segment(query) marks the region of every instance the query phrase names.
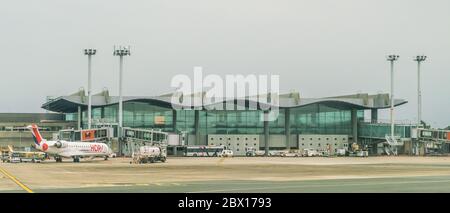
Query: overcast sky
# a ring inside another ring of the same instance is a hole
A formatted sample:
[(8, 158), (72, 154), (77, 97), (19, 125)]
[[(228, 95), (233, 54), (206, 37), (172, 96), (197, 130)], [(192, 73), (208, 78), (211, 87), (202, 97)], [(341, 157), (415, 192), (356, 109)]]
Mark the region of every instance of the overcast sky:
[[(202, 66), (205, 74), (280, 74), (280, 91), (298, 90), (302, 97), (318, 97), (340, 95), (362, 92), (370, 93), (389, 92), (389, 65), (385, 58), (386, 54), (395, 53), (401, 56), (395, 67), (396, 97), (407, 99), (409, 103), (397, 109), (397, 119), (415, 120), (417, 115), (417, 83), (416, 65), (411, 58), (417, 54), (426, 54), (430, 59), (423, 64), (423, 119), (436, 127), (450, 126), (450, 1), (446, 0), (291, 0), (214, 0), (99, 1), (87, 0), (68, 1), (52, 0), (27, 1), (19, 0), (10, 1), (2, 0), (0, 10), (0, 66), (1, 78), (0, 91), (1, 99), (0, 112), (42, 112), (41, 104), (45, 102), (45, 97), (67, 95), (87, 86), (87, 60), (81, 49), (93, 46), (99, 50), (93, 61), (93, 89), (96, 93), (106, 86), (112, 95), (118, 95), (118, 59), (112, 56), (112, 45), (117, 44), (128, 44), (132, 46), (132, 55), (125, 60), (124, 95), (156, 95), (173, 90), (170, 86), (171, 78), (177, 74), (192, 74), (193, 66)], [(381, 118), (388, 118), (386, 113), (382, 113)]]

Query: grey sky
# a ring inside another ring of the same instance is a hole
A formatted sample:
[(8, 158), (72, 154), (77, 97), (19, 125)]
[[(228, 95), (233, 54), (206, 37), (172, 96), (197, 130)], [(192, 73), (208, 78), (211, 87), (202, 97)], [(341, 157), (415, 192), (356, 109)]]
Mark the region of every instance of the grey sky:
[(172, 90), (170, 82), (172, 76), (182, 73), (191, 75), (193, 66), (203, 66), (205, 74), (264, 74), (271, 73), (280, 75), (280, 89), (287, 92), (292, 89), (297, 89), (302, 97), (320, 97), (362, 92), (376, 93), (389, 91), (389, 67), (385, 54), (395, 53), (402, 56), (396, 66), (396, 97), (408, 99), (408, 104), (398, 108), (398, 119), (416, 119), (416, 66), (411, 57), (417, 54), (427, 54), (430, 58), (423, 66), (423, 119), (441, 128), (450, 124), (450, 0), (417, 1), (409, 0), (310, 0), (306, 1), (270, 0), (224, 0), (220, 1), (202, 0), (116, 1), (107, 0), (99, 1), (85, 0), (77, 1), (43, 0), (37, 1), (3, 0), (0, 9), (0, 60), (1, 76), (0, 93), (2, 97), (0, 112), (39, 112), (46, 95), (61, 96), (77, 91), (79, 87), (87, 85), (87, 61), (81, 50), (86, 47), (94, 47), (99, 50), (93, 61), (93, 87), (95, 93), (108, 86), (112, 95), (118, 94), (118, 59), (112, 56), (112, 44), (132, 44), (132, 56), (126, 59), (124, 86), (124, 95), (155, 95)]

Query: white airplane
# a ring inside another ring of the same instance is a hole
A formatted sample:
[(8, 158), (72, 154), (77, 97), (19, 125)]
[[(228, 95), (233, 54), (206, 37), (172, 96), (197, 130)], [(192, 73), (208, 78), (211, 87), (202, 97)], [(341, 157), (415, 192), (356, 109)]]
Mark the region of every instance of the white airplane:
[(38, 126), (33, 124), (27, 127), (32, 133), (35, 144), (36, 149), (40, 150), (46, 153), (55, 157), (56, 162), (62, 162), (62, 157), (69, 158), (73, 158), (73, 162), (80, 162), (80, 158), (86, 157), (90, 157), (92, 159), (96, 157), (104, 157), (105, 160), (107, 160), (112, 151), (106, 144), (102, 143), (78, 142), (70, 142), (62, 140), (54, 141), (48, 141), (42, 137), (38, 129)]

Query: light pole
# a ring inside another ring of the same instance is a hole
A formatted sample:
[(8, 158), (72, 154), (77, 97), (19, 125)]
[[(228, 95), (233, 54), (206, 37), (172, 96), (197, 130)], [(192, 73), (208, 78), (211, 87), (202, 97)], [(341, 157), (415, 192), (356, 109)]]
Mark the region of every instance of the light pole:
[(388, 61), (390, 61), (391, 73), (391, 77), (390, 98), (390, 113), (391, 131), (391, 137), (393, 141), (394, 139), (394, 61), (398, 60), (399, 56), (397, 55), (388, 55), (387, 58)]
[(119, 97), (118, 122), (119, 123), (118, 136), (120, 137), (122, 136), (121, 133), (123, 125), (123, 99), (122, 92), (123, 72), (123, 56), (129, 56), (130, 54), (130, 47), (125, 47), (119, 46), (117, 50), (115, 46), (114, 47), (113, 55), (115, 56), (119, 56), (120, 61), (119, 62)]
[(420, 72), (421, 66), (421, 62), (425, 61), (427, 57), (428, 56), (423, 55), (419, 55), (413, 58), (414, 61), (417, 61), (418, 66), (417, 68), (418, 74), (417, 78), (418, 78), (417, 82), (418, 82), (417, 92), (418, 96), (418, 128), (421, 124), (422, 108), (422, 101), (421, 88), (420, 79), (421, 75)]
[(96, 49), (89, 48), (91, 49), (84, 49), (84, 54), (88, 56), (88, 129), (92, 128), (91, 127), (91, 109), (92, 105), (91, 94), (91, 80), (92, 76), (91, 67), (91, 57), (96, 54)]

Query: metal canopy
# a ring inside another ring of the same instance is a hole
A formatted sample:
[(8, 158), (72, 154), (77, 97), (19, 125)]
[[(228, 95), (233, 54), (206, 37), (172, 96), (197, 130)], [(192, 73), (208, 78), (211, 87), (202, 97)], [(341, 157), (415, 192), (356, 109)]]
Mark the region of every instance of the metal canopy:
[[(356, 109), (360, 110), (367, 109), (382, 109), (389, 108), (390, 106), (389, 98), (387, 94), (370, 95), (366, 94), (360, 94), (322, 98), (302, 98), (290, 96), (289, 94), (279, 95), (279, 108), (290, 108), (305, 107), (314, 104), (322, 104), (327, 106), (344, 110), (345, 109)], [(79, 106), (83, 109), (87, 109), (87, 102), (85, 97), (78, 95), (72, 95), (68, 96), (62, 96), (43, 104), (42, 108), (50, 111), (64, 113), (72, 113), (77, 112)], [(170, 95), (165, 95), (161, 96), (123, 96), (123, 102), (142, 102), (161, 107), (172, 108), (171, 97)], [(95, 108), (118, 104), (119, 100), (118, 96), (93, 95), (92, 98), (92, 107)], [(260, 106), (268, 106), (268, 104), (263, 102), (258, 102), (242, 99), (231, 99), (219, 102), (213, 102), (209, 104), (191, 105), (185, 107), (200, 109), (204, 109), (205, 106), (229, 102), (241, 105), (243, 102), (247, 107), (251, 102)], [(401, 99), (396, 99), (394, 102), (394, 106), (404, 105), (408, 101)]]

